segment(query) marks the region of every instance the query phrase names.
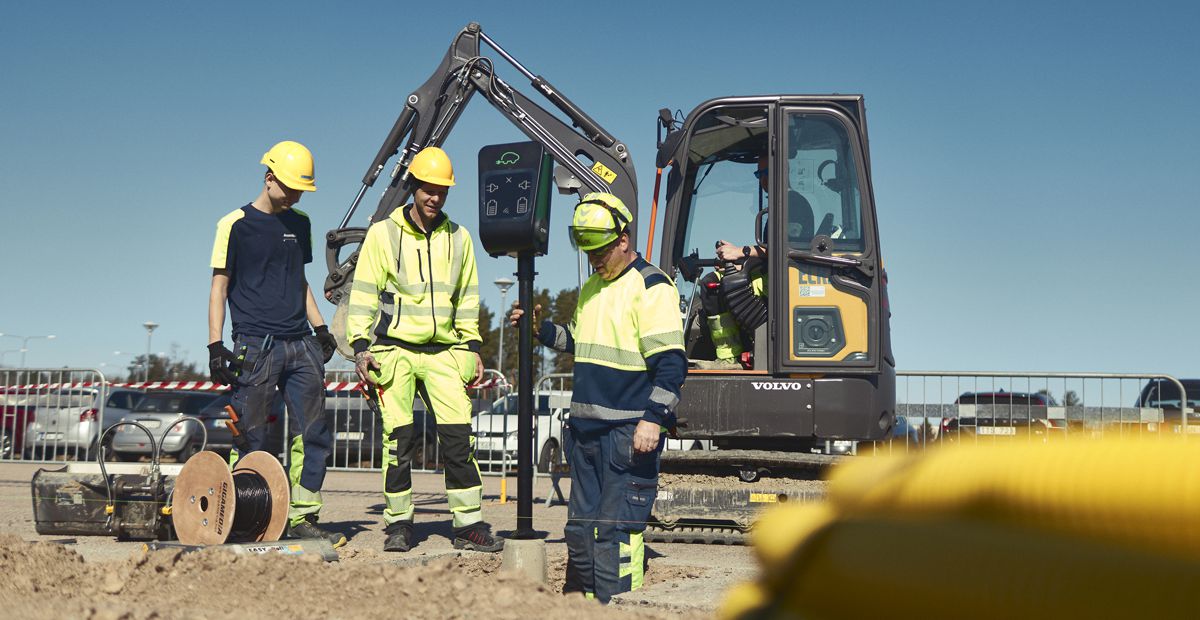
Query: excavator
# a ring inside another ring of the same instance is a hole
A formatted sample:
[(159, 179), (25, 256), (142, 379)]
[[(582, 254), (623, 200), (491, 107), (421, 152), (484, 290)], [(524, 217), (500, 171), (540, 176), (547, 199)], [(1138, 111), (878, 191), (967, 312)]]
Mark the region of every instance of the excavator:
[[(743, 544), (759, 509), (781, 502), (804, 501), (820, 494), (811, 479), (834, 458), (825, 447), (887, 438), (895, 420), (895, 365), (890, 338), (890, 315), (871, 179), (864, 100), (861, 95), (769, 95), (721, 97), (704, 102), (686, 115), (659, 110), (655, 184), (644, 256), (677, 281), (690, 368), (677, 410), (676, 437), (711, 449), (664, 452), (663, 474), (647, 540)], [(442, 146), (468, 102), (478, 94), (554, 160), (553, 181), (560, 193), (610, 192), (620, 198), (636, 216), (630, 231), (636, 236), (639, 200), (637, 179), (629, 149), (547, 80), (527, 69), (472, 22), (459, 32), (431, 77), (411, 94), (363, 178), (362, 185), (338, 228), (327, 233), (325, 297), (337, 305), (333, 332), (341, 339), (352, 276), (365, 228), (347, 226), (362, 200), (393, 158), (389, 182), (370, 221), (376, 223), (407, 202), (408, 164), (425, 146)], [(717, 282), (742, 282), (726, 290), (744, 347), (734, 364), (712, 369), (716, 349), (700, 296), (714, 271), (726, 275)], [(726, 237), (756, 256), (740, 266), (759, 275), (753, 291), (728, 261), (719, 261), (711, 248)], [(481, 53), (481, 43), (517, 70), (558, 113), (553, 113), (498, 76), (493, 58)], [(666, 179), (661, 232), (656, 235), (663, 175)]]

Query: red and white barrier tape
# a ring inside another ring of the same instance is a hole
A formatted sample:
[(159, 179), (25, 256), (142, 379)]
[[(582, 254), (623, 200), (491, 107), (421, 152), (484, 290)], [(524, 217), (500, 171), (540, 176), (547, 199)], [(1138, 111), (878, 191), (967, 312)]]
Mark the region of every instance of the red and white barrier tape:
[[(110, 387), (121, 387), (146, 390), (223, 391), (229, 389), (229, 386), (214, 383), (210, 381), (179, 381), (163, 382), (110, 382), (106, 384)], [(0, 386), (0, 393), (25, 392), (37, 392), (64, 389), (95, 387), (99, 382), (77, 382), (75, 383), (54, 383), (32, 384), (16, 386)], [(327, 382), (324, 387), (328, 391), (345, 391), (361, 389), (363, 383), (358, 381), (344, 382)], [(507, 383), (499, 379), (490, 379), (483, 382), (466, 386), (470, 390), (495, 388)]]

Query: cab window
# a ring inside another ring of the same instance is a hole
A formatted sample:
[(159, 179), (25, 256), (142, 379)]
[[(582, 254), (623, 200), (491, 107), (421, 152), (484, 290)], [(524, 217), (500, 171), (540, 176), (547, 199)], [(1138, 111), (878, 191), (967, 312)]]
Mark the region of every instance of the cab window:
[(759, 160), (767, 151), (767, 109), (762, 106), (715, 109), (700, 118), (689, 140), (684, 182), (691, 201), (685, 201), (686, 224), (681, 250), (684, 255), (696, 250), (702, 258), (711, 258), (716, 241), (723, 240), (739, 245), (753, 245), (756, 240), (755, 221), (759, 211), (767, 207), (767, 199), (758, 175)]
[(861, 198), (859, 189), (858, 164), (845, 126), (835, 117), (824, 114), (794, 112), (787, 115), (787, 155), (786, 164), (789, 195), (788, 207), (788, 244), (793, 249), (810, 251), (814, 235), (823, 235), (833, 239), (833, 250), (861, 254), (865, 247)]

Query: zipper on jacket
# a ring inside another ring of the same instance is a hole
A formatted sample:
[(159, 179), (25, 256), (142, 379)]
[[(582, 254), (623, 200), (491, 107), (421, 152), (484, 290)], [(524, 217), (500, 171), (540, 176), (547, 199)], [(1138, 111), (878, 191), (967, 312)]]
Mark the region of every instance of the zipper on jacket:
[[(432, 233), (426, 233), (427, 251), (430, 257), (429, 266), (429, 285), (430, 291), (429, 295), (431, 318), (433, 326), (433, 333), (430, 340), (436, 339), (437, 331), (437, 321), (434, 302), (434, 285), (432, 267), (432, 254), (431, 239)], [(422, 273), (422, 279), (424, 282), (424, 274)], [(419, 269), (421, 265), (419, 261)]]

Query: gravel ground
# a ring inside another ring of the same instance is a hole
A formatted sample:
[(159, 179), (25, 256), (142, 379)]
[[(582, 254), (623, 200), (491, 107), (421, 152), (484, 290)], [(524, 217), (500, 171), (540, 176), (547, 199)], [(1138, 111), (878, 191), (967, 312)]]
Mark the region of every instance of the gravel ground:
[[(567, 512), (564, 504), (543, 505), (552, 488), (547, 478), (536, 479), (533, 527), (546, 532), (548, 582), (544, 585), (503, 569), (500, 555), (454, 551), (441, 475), (417, 474), (413, 477), (418, 547), (406, 554), (383, 553), (381, 478), (378, 472), (330, 472), (326, 482), (322, 525), (346, 533), (350, 542), (339, 551), (339, 563), (323, 564), (311, 557), (239, 556), (213, 549), (185, 555), (174, 551), (143, 552), (140, 542), (121, 542), (109, 537), (38, 536), (34, 528), (29, 481), (38, 466), (5, 462), (0, 471), (0, 573), (14, 576), (0, 584), (0, 606), (12, 617), (151, 618), (211, 618), (245, 616), (384, 618), (397, 615), (438, 618), (517, 618), (545, 612), (568, 613), (580, 618), (620, 615), (648, 618), (710, 618), (725, 592), (732, 584), (752, 578), (757, 571), (750, 549), (743, 547), (649, 543), (649, 569), (643, 589), (617, 597), (609, 609), (580, 597), (559, 595), (565, 572), (565, 546), (561, 535)], [(499, 533), (515, 529), (516, 501), (499, 502), (500, 478), (486, 476), (484, 516)], [(514, 492), (516, 479), (509, 479), (508, 490)], [(563, 480), (563, 492), (569, 492), (569, 481)]]

